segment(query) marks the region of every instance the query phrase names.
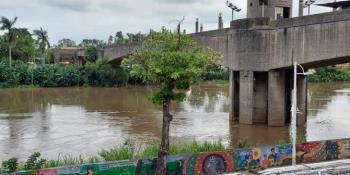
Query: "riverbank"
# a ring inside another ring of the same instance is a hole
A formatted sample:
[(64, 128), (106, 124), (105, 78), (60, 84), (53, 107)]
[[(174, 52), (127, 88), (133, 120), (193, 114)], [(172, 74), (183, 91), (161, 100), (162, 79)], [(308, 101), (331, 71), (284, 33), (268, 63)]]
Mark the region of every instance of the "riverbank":
[[(129, 70), (120, 66), (113, 66), (108, 63), (107, 60), (97, 60), (96, 62), (88, 63), (83, 66), (73, 65), (61, 66), (53, 64), (47, 64), (36, 68), (32, 68), (22, 61), (14, 61), (14, 62), (11, 68), (6, 61), (0, 61), (0, 88), (8, 88), (47, 87), (73, 87), (77, 86), (84, 87), (120, 87), (128, 85), (139, 85), (152, 84), (152, 82), (143, 82), (138, 78), (133, 76)], [(229, 81), (229, 76), (228, 71), (216, 65), (208, 70), (202, 77), (203, 80), (208, 81), (217, 81), (221, 84)]]
[[(128, 139), (124, 143), (107, 150), (100, 151), (98, 155), (84, 158), (83, 156), (76, 157), (69, 155), (58, 155), (58, 158), (55, 160), (49, 160), (42, 158), (42, 156), (38, 151), (29, 156), (25, 162), (19, 162), (17, 158), (12, 158), (8, 160), (3, 161), (0, 169), (0, 173), (10, 173), (18, 171), (27, 170), (37, 170), (43, 168), (61, 167), (66, 166), (71, 166), (85, 164), (108, 162), (122, 160), (132, 160), (150, 158), (157, 157), (159, 149), (159, 142), (154, 142), (150, 144), (144, 145)], [(195, 141), (188, 145), (171, 145), (169, 155), (191, 154), (196, 153), (216, 151), (221, 151), (226, 149), (223, 144), (221, 140), (214, 142), (207, 142), (199, 143)]]

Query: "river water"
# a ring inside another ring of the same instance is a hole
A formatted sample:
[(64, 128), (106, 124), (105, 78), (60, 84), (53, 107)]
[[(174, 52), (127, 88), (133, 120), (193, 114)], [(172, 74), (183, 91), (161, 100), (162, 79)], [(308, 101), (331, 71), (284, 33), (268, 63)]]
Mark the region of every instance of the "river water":
[[(45, 158), (56, 159), (60, 155), (70, 154), (76, 156), (82, 155), (86, 156), (95, 155), (102, 149), (108, 149), (130, 138), (142, 142), (150, 142), (160, 138), (162, 116), (161, 108), (150, 103), (147, 96), (157, 89), (151, 87), (127, 87), (123, 88), (60, 88), (38, 89), (0, 89), (0, 161), (15, 156), (23, 160), (35, 151), (41, 152)], [(263, 125), (253, 125), (255, 126), (233, 124), (229, 122), (229, 89), (227, 85), (218, 86), (211, 83), (203, 83), (199, 86), (193, 87), (187, 94), (187, 101), (179, 104), (172, 104), (172, 111), (174, 118), (171, 128), (171, 144), (178, 144), (190, 143), (194, 140), (201, 141), (213, 141), (221, 138), (225, 145), (235, 145), (239, 139), (247, 138), (253, 143), (257, 145), (277, 144), (280, 140), (289, 136), (289, 127), (267, 127)], [(309, 141), (329, 139), (350, 138), (350, 83), (309, 83), (309, 102), (308, 121), (306, 125), (298, 130), (300, 137)]]

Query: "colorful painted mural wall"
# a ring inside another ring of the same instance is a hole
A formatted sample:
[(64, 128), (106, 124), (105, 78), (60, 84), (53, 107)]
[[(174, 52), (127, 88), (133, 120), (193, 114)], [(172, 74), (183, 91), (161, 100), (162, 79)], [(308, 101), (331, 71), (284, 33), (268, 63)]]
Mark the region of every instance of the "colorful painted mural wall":
[[(195, 154), (175, 156), (170, 156), (167, 161), (168, 171), (168, 175), (206, 175), (229, 172), (253, 169), (262, 169), (272, 167), (291, 165), (292, 159), (292, 145), (279, 145), (277, 146), (272, 146), (259, 148), (239, 149), (231, 151), (210, 152)], [(10, 175), (153, 175), (155, 167), (155, 159), (143, 159), (145, 160), (120, 161), (76, 166), (46, 169), (42, 169), (38, 171), (13, 173)], [(297, 163), (313, 163), (341, 159), (350, 158), (350, 139), (344, 139), (340, 140), (335, 140), (311, 142), (297, 145)]]

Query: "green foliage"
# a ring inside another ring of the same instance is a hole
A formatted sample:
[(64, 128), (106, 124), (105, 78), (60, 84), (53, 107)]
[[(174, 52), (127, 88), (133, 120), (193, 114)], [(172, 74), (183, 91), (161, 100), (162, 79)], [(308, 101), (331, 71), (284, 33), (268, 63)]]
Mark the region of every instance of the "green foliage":
[(92, 46), (97, 47), (102, 47), (106, 46), (106, 44), (103, 40), (91, 39), (83, 39), (81, 43), (78, 45), (81, 47), (88, 47)]
[(86, 61), (91, 62), (95, 62), (97, 59), (97, 51), (96, 46), (90, 46), (86, 47), (85, 51), (85, 55)]
[(75, 65), (70, 65), (63, 67), (58, 66), (60, 65), (45, 65), (34, 70), (34, 84), (36, 84), (42, 87), (66, 87), (77, 86), (81, 84), (82, 84), (83, 78), (83, 67)]
[(253, 145), (248, 139), (244, 138), (245, 139), (240, 139), (238, 142), (236, 147), (239, 148), (249, 148), (253, 147)]
[(8, 160), (2, 162), (2, 165), (0, 173), (12, 173), (17, 171), (18, 165), (18, 159), (16, 158), (12, 158)]
[(131, 76), (141, 79), (145, 82), (150, 82), (161, 85), (161, 90), (150, 97), (151, 101), (158, 104), (163, 102), (164, 99), (168, 97), (172, 100), (181, 101), (185, 98), (183, 92), (175, 92), (172, 90), (186, 90), (192, 85), (197, 83), (207, 68), (213, 61), (217, 55), (210, 50), (202, 47), (191, 38), (191, 36), (183, 34), (175, 34), (166, 30), (159, 32), (154, 32), (151, 37), (142, 44), (142, 47), (135, 50), (133, 55), (123, 61), (123, 65), (128, 68), (132, 64), (131, 72)]
[[(99, 154), (99, 156), (95, 156), (84, 158), (82, 156), (76, 157), (69, 155), (61, 156), (59, 154), (57, 160), (50, 160), (42, 159), (40, 153), (38, 152), (33, 153), (24, 164), (18, 162), (17, 158), (12, 158), (8, 160), (3, 162), (0, 173), (11, 173), (20, 170), (37, 170), (43, 168), (48, 168), (68, 166), (78, 165), (92, 163), (96, 163), (108, 161), (129, 160), (135, 159), (152, 158), (156, 157), (158, 155), (159, 147), (159, 143), (156, 141), (150, 144), (145, 145), (141, 144), (137, 144), (135, 141), (128, 139), (122, 144), (110, 149), (106, 150), (102, 150)], [(221, 151), (225, 150), (221, 140), (214, 142), (209, 142), (199, 143), (194, 140), (191, 144), (178, 146), (174, 145), (171, 145), (169, 155), (178, 155), (182, 154), (195, 153), (215, 151)]]
[(42, 155), (38, 152), (33, 153), (30, 157), (29, 157), (24, 166), (25, 168), (25, 170), (38, 170), (42, 168), (46, 161), (45, 159), (40, 158), (41, 156)]
[(5, 61), (0, 62), (0, 87), (13, 87), (17, 85), (22, 84), (24, 85), (29, 83), (30, 80), (28, 76), (28, 67), (24, 63), (20, 61), (16, 61), (14, 65), (11, 67), (10, 68), (7, 60)]
[(103, 150), (98, 154), (106, 161), (110, 161), (125, 160), (129, 160), (133, 159), (135, 154), (136, 154), (135, 146), (135, 142), (130, 141), (132, 140), (127, 140), (124, 144), (117, 146), (109, 150)]
[(221, 66), (222, 65), (216, 64), (211, 64), (208, 69), (203, 75), (203, 79), (206, 80), (218, 80), (229, 81), (229, 71)]
[(120, 67), (113, 68), (109, 63), (108, 65), (108, 61), (104, 59), (100, 59), (102, 60), (99, 60), (95, 63), (87, 63), (85, 66), (85, 84), (89, 86), (104, 86), (108, 87), (117, 86), (122, 86), (126, 84), (128, 80), (128, 76), (126, 72)]
[(66, 38), (64, 38), (58, 41), (58, 47), (72, 47), (76, 46), (75, 40), (74, 42), (73, 40)]
[(129, 75), (122, 68), (118, 67), (114, 68), (105, 61), (102, 60), (95, 63), (88, 63), (85, 67), (76, 65), (58, 66), (60, 65), (47, 64), (39, 67), (35, 69), (30, 68), (28, 65), (21, 61), (15, 61), (12, 67), (9, 67), (8, 60), (3, 60), (5, 61), (0, 61), (0, 88), (6, 88), (22, 86), (32, 86), (32, 77), (33, 79), (33, 86), (48, 87), (57, 87), (88, 86), (106, 86), (110, 87), (115, 86), (122, 86), (127, 84)]
[[(35, 43), (35, 41), (29, 31), (25, 28), (18, 28), (12, 30), (16, 33), (16, 40), (17, 41), (12, 44), (11, 43), (12, 49), (12, 55), (13, 59), (17, 60), (21, 60), (27, 62), (37, 55), (37, 51)], [(0, 41), (0, 57), (8, 57), (8, 49), (9, 51), (8, 44), (5, 38), (8, 38), (8, 33), (5, 33)]]
[(339, 81), (349, 81), (350, 79), (350, 71), (348, 71), (342, 70), (332, 66), (327, 66), (329, 67), (325, 67), (316, 69), (316, 73), (310, 76), (309, 79), (312, 82), (322, 82)]

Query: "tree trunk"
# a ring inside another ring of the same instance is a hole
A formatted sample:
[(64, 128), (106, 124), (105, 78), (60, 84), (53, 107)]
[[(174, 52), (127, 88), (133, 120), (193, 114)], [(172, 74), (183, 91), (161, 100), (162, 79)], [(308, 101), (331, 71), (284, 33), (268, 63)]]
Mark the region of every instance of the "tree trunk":
[(12, 66), (12, 48), (10, 44), (9, 46), (9, 64), (11, 68)]
[(170, 113), (170, 99), (168, 96), (167, 98), (163, 100), (163, 117), (162, 134), (162, 138), (159, 153), (156, 168), (156, 175), (166, 175), (167, 170), (166, 166), (166, 162), (169, 149), (169, 134), (170, 122), (171, 122), (173, 117), (172, 116)]

